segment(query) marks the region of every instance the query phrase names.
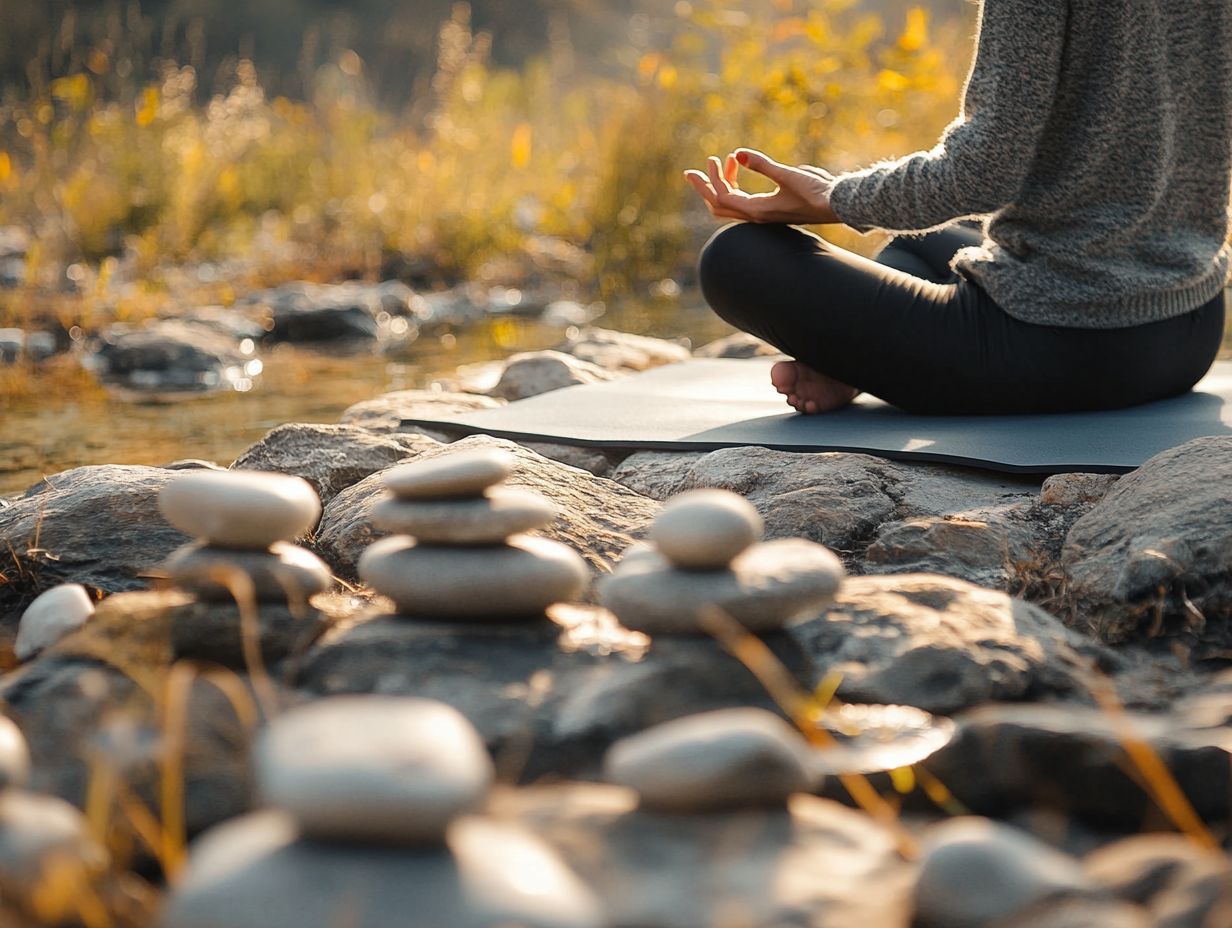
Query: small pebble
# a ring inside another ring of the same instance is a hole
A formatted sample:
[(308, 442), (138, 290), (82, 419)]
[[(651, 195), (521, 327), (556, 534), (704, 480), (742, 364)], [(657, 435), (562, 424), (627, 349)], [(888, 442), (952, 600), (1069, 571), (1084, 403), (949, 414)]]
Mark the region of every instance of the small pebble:
[(370, 696), (350, 696), (327, 699), (292, 710), (274, 721), (259, 739), (254, 753), (259, 792), (268, 804), (291, 814), (306, 837), (329, 841), (409, 846), (441, 842), (452, 819), (484, 802), (493, 777), (493, 766), (482, 740), (467, 719), (449, 705), (425, 699)]
[(387, 532), (411, 535), (419, 541), (435, 544), (470, 545), (498, 544), (511, 536), (543, 527), (556, 519), (559, 513), (555, 506), (539, 494), (516, 488), (493, 487), (481, 498), (455, 500), (417, 500), (387, 499), (376, 502), (371, 513), (372, 524)]
[(310, 484), (299, 477), (252, 471), (198, 471), (189, 473), (169, 483), (160, 493), (159, 504), (164, 517), (176, 528), (215, 546), (249, 550), (266, 550), (275, 542), (296, 540), (316, 525), (321, 513), (320, 500)]
[(735, 557), (761, 539), (764, 527), (762, 518), (755, 508), (741, 496), (727, 491), (705, 489), (685, 493), (670, 500), (655, 521), (650, 532), (650, 539), (675, 567), (688, 569), (715, 570), (726, 568)]
[(14, 649), (19, 661), (29, 660), (67, 634), (81, 627), (91, 618), (95, 610), (94, 601), (84, 587), (78, 584), (64, 584), (47, 590), (32, 601), (21, 617)]
[(736, 708), (698, 714), (665, 723), (619, 741), (610, 748), (603, 763), (606, 780), (636, 790), (643, 808), (667, 812), (700, 812), (718, 809), (781, 805), (794, 793), (810, 790), (815, 782), (811, 750), (801, 734), (772, 712), (751, 708)]
[(502, 482), (512, 474), (515, 462), (511, 453), (498, 449), (480, 449), (473, 451), (446, 453), (430, 459), (397, 466), (389, 469), (382, 474), (383, 483), (399, 499), (417, 500), (477, 497), (483, 494), (486, 489)]
[(23, 787), (28, 780), (30, 771), (30, 758), (28, 746), (22, 732), (12, 720), (0, 715), (0, 791)]

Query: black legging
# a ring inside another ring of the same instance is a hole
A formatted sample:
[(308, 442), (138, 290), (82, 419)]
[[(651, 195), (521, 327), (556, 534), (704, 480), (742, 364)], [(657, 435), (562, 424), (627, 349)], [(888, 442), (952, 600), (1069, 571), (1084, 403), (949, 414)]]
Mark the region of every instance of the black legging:
[(894, 239), (873, 262), (793, 226), (745, 224), (724, 227), (709, 241), (700, 258), (700, 278), (705, 299), (720, 317), (820, 372), (912, 413), (967, 414), (1057, 412), (1126, 407), (1183, 393), (1204, 376), (1217, 355), (1224, 334), (1223, 294), (1197, 310), (1164, 321), (1116, 329), (1088, 329), (1029, 324), (1006, 314), (978, 285), (955, 274), (948, 265), (957, 250), (982, 239), (975, 227), (960, 224), (922, 237)]

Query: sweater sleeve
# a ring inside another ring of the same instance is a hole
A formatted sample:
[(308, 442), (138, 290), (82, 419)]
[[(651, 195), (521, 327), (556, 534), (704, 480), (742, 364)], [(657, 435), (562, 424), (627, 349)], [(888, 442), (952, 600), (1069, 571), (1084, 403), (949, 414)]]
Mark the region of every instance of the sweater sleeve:
[(1013, 201), (1022, 188), (1032, 164), (1038, 142), (1053, 107), (1065, 41), (1069, 6), (1067, 0), (985, 0), (981, 10), (975, 59), (967, 80), (959, 116), (946, 128), (935, 148), (837, 177), (831, 192), (831, 207), (842, 222), (861, 230), (877, 228), (895, 232), (919, 231), (938, 227), (956, 218), (992, 213)]

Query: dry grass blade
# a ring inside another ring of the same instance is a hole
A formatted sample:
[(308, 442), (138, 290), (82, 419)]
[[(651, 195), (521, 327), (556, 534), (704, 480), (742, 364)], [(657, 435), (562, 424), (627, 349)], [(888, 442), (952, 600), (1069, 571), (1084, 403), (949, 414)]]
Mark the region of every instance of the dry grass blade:
[(1090, 677), (1089, 689), (1108, 718), (1128, 757), (1141, 776), (1141, 783), (1147, 793), (1180, 832), (1202, 849), (1217, 853), (1221, 852), (1220, 845), (1203, 822), (1173, 775), (1154, 748), (1139, 734), (1118, 696), (1110, 680), (1092, 665), (1089, 669)]
[[(717, 640), (758, 679), (770, 695), (811, 743), (822, 749), (833, 747), (837, 743), (831, 734), (816, 724), (816, 699), (805, 692), (762, 640), (751, 634), (730, 616), (717, 607), (709, 607), (702, 611), (700, 619), (702, 627)], [(880, 795), (865, 776), (857, 774), (839, 774), (838, 779), (860, 808), (892, 831), (896, 837), (900, 852), (907, 857), (917, 857), (919, 850), (916, 840), (899, 821), (897, 808)]]
[(266, 668), (261, 654), (260, 635), (260, 621), (254, 583), (249, 575), (238, 567), (230, 568), (219, 566), (210, 571), (209, 579), (225, 587), (235, 600), (239, 614), (242, 649), (246, 666), (259, 704), (266, 718), (271, 718), (278, 713), (277, 690)]
[(187, 725), (188, 704), (196, 672), (192, 665), (178, 664), (172, 667), (167, 677), (163, 711), (162, 751), (160, 758), (160, 806), (161, 818), (159, 858), (169, 881), (174, 881), (182, 869), (186, 856), (187, 834), (184, 810), (184, 755)]

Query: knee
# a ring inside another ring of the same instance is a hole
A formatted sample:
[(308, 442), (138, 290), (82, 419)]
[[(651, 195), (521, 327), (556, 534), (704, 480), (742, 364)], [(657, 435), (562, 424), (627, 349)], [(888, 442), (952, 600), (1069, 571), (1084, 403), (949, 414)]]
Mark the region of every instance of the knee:
[(787, 227), (736, 222), (717, 231), (702, 249), (698, 263), (698, 279), (706, 302), (724, 321), (743, 329), (743, 319), (756, 310), (759, 295), (764, 297), (767, 285), (766, 277), (772, 273), (772, 253), (782, 247), (781, 237), (786, 233), (796, 232)]

